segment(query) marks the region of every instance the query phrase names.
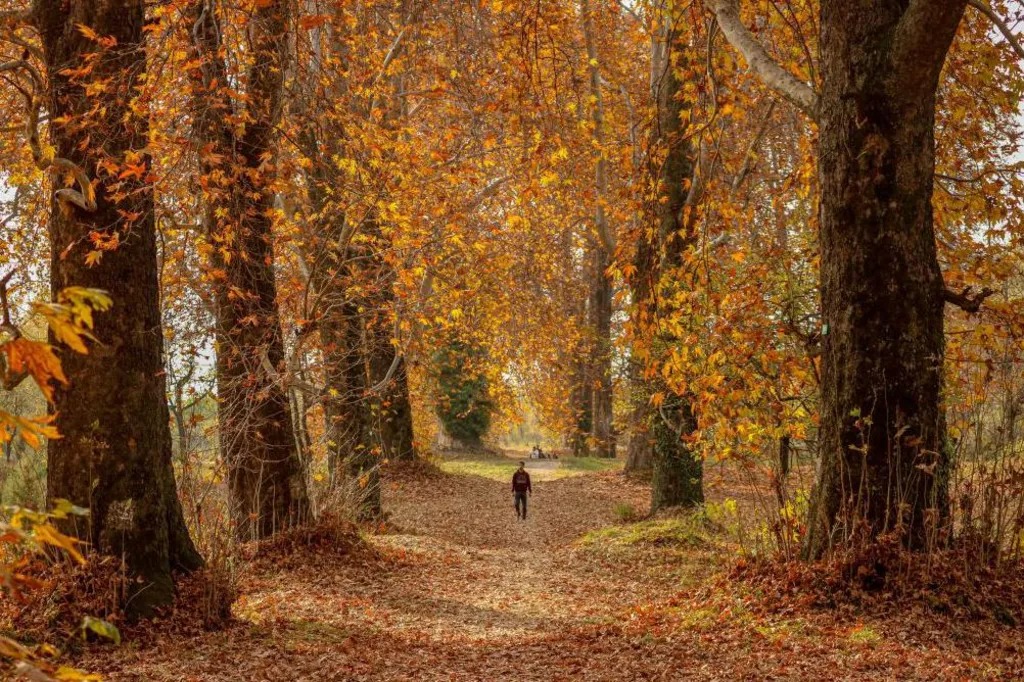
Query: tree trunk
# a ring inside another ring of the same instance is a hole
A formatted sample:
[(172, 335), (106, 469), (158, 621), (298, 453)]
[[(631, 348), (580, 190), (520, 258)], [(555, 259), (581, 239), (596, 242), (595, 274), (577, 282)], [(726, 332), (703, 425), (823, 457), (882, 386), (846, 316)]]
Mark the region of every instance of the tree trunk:
[(632, 359), (630, 365), (630, 384), (632, 411), (629, 424), (630, 434), (624, 470), (627, 474), (645, 478), (650, 475), (653, 464), (653, 442), (650, 428), (652, 409), (650, 402), (652, 394), (651, 383), (644, 375), (642, 361)]
[(820, 129), (822, 352), (821, 468), (811, 510), (806, 554), (820, 557), (834, 543), (898, 530), (912, 549), (928, 545), (948, 518), (948, 456), (941, 398), (944, 344), (943, 327), (944, 284), (936, 256), (931, 200), (933, 186), (935, 101), (939, 74), (965, 5), (961, 0), (830, 0), (822, 3)]
[[(412, 417), (412, 411), (405, 358), (399, 354), (391, 342), (392, 336), (390, 331), (381, 331), (375, 343), (375, 351), (371, 359), (372, 379), (374, 384), (385, 383), (375, 401), (375, 416), (379, 424), (377, 428), (382, 458), (389, 460), (411, 460), (416, 458)], [(386, 376), (393, 364), (395, 368), (388, 380)]]
[(366, 353), (367, 341), (366, 327), (356, 302), (348, 302), (345, 307), (347, 313), (344, 328), (346, 337), (340, 351), (343, 367), (343, 381), (350, 398), (335, 416), (335, 429), (342, 439), (336, 452), (344, 458), (340, 469), (345, 472), (346, 481), (355, 486), (356, 502), (356, 515), (361, 520), (372, 520), (380, 517), (382, 510), (380, 490), (380, 455), (378, 441), (374, 436), (368, 391), (369, 387), (369, 370)]
[(367, 349), (371, 386), (374, 390), (371, 407), (375, 440), (379, 448), (382, 459), (410, 460), (415, 458), (411, 402), (405, 360), (394, 342), (394, 317), (397, 313), (394, 287), (396, 276), (394, 268), (385, 260), (385, 250), (391, 247), (390, 241), (386, 238), (377, 221), (369, 221), (368, 233), (373, 239), (368, 277), (376, 284), (376, 290), (368, 297), (367, 308), (374, 313), (368, 321)]
[(310, 120), (301, 137), (304, 152), (313, 165), (306, 185), (311, 215), (315, 217), (309, 238), (310, 285), (316, 296), (314, 311), (323, 360), (324, 404), (328, 467), (332, 486), (352, 486), (356, 516), (366, 521), (381, 516), (379, 469), (380, 441), (371, 396), (371, 343), (378, 341), (367, 333), (367, 296), (356, 293), (369, 276), (358, 264), (368, 260), (365, 248), (350, 244), (352, 236), (344, 210), (330, 202), (328, 189), (332, 186), (331, 159), (344, 145), (337, 139), (323, 141)]
[(702, 460), (694, 455), (682, 440), (683, 436), (697, 430), (688, 396), (671, 396), (654, 413), (650, 427), (653, 441), (653, 459), (651, 512), (670, 507), (694, 507), (704, 502)]
[(217, 315), (217, 378), (221, 453), (227, 466), (229, 494), (236, 535), (241, 540), (259, 539), (306, 520), (310, 512), (300, 458), (296, 449), (288, 398), (282, 377), (286, 374), (283, 339), (274, 271), (272, 221), (273, 195), (269, 188), (267, 161), (275, 157), (276, 128), (280, 120), (291, 5), (287, 0), (276, 0), (258, 5), (250, 20), (250, 37), (256, 57), (248, 75), (246, 125), (241, 131), (231, 123), (231, 115), (239, 116), (241, 108), (226, 91), (229, 80), (224, 60), (221, 29), (213, 1), (199, 0), (196, 5), (195, 49), (203, 64), (195, 69), (195, 119), (207, 205), (206, 217)]
[[(684, 272), (686, 252), (694, 247), (697, 239), (684, 222), (684, 212), (696, 210), (688, 202), (687, 182), (694, 177), (694, 148), (687, 137), (682, 118), (684, 103), (681, 94), (681, 84), (676, 74), (679, 46), (670, 9), (666, 9), (659, 38), (664, 44), (655, 51), (664, 57), (663, 72), (653, 80), (658, 111), (657, 124), (652, 132), (651, 150), (664, 149), (664, 157), (652, 153), (651, 159), (661, 159), (660, 166), (652, 166), (650, 172), (656, 183), (656, 190), (650, 213), (655, 221), (654, 236), (656, 251), (645, 255), (643, 251), (652, 249), (642, 244), (637, 258), (653, 261), (654, 273), (640, 291), (649, 297), (641, 303), (640, 314), (653, 314), (656, 318), (671, 314), (664, 301), (658, 299), (658, 285), (666, 274), (673, 279), (672, 286), (687, 286), (688, 274)], [(652, 511), (667, 506), (695, 506), (703, 502), (703, 461), (686, 440), (697, 428), (689, 393), (677, 397), (658, 377), (647, 390), (666, 396), (660, 407), (649, 410), (649, 427), (653, 444)], [(675, 343), (676, 339), (658, 331), (655, 322), (650, 333), (655, 335), (654, 353)], [(642, 279), (647, 273), (637, 271)]]
[[(55, 297), (67, 286), (83, 286), (107, 290), (115, 303), (110, 311), (96, 316), (95, 335), (100, 341), (86, 354), (62, 353), (62, 366), (72, 382), (56, 389), (53, 407), (55, 425), (63, 437), (48, 443), (47, 499), (51, 503), (62, 498), (90, 509), (90, 516), (74, 531), (103, 553), (124, 558), (130, 576), (126, 607), (130, 615), (147, 616), (174, 600), (172, 570), (191, 571), (203, 564), (189, 536), (175, 488), (163, 358), (153, 192), (144, 179), (104, 177), (98, 191), (96, 211), (88, 212), (53, 200), (50, 219), (51, 285)], [(134, 116), (130, 107), (137, 86), (145, 74), (144, 3), (139, 0), (103, 2), (37, 0), (33, 14), (41, 33), (49, 82), (48, 101), (52, 142), (58, 155), (89, 171), (102, 160), (128, 164), (130, 151), (147, 167), (148, 120)], [(100, 52), (89, 78), (99, 84), (109, 77), (103, 108), (65, 70), (85, 65), (85, 55)], [(83, 237), (92, 233), (120, 241), (116, 249), (104, 252), (100, 263), (89, 267), (84, 258), (93, 245)], [(118, 40), (116, 46), (104, 51), (80, 31), (81, 25)], [(119, 200), (105, 183), (109, 180), (118, 184)]]
[(591, 455), (589, 435), (592, 431), (593, 415), (593, 388), (591, 378), (589, 357), (580, 357), (584, 351), (580, 349), (574, 362), (573, 390), (571, 394), (573, 427), (570, 445), (574, 457), (586, 457)]
[[(626, 473), (649, 476), (653, 465), (654, 444), (650, 428), (653, 414), (651, 400), (656, 391), (651, 380), (646, 377), (646, 359), (635, 357), (643, 338), (653, 332), (655, 300), (653, 294), (659, 271), (659, 240), (657, 232), (650, 231), (646, 221), (641, 221), (633, 237), (635, 244), (633, 257), (634, 275), (626, 279), (631, 295), (630, 327), (634, 338), (634, 355), (630, 362), (630, 385), (632, 412), (630, 416), (630, 437), (625, 466)], [(655, 151), (663, 141), (661, 120), (666, 102), (663, 83), (669, 64), (668, 46), (671, 29), (666, 15), (661, 18), (651, 42), (650, 93), (658, 108), (659, 118), (651, 133), (648, 153)], [(657, 178), (659, 170), (652, 163), (650, 175)], [(652, 203), (651, 216), (657, 216), (657, 205)]]
[(615, 458), (616, 448), (613, 420), (613, 394), (611, 320), (612, 314), (612, 283), (606, 272), (611, 263), (611, 254), (614, 249), (614, 239), (604, 206), (608, 198), (609, 189), (606, 152), (603, 148), (605, 140), (605, 116), (592, 7), (588, 0), (581, 0), (581, 10), (590, 81), (594, 141), (598, 149), (595, 165), (595, 229), (597, 236), (593, 249), (592, 279), (590, 297), (590, 322), (595, 338), (590, 360), (592, 387), (592, 435), (595, 445), (595, 457)]
[(591, 370), (593, 375), (592, 396), (592, 434), (594, 442), (594, 457), (613, 458), (617, 455), (613, 421), (612, 340), (611, 335), (612, 300), (612, 283), (604, 271), (612, 264), (608, 252), (600, 247), (596, 247), (594, 255), (594, 270), (591, 294), (592, 327), (594, 332), (594, 354), (591, 358)]

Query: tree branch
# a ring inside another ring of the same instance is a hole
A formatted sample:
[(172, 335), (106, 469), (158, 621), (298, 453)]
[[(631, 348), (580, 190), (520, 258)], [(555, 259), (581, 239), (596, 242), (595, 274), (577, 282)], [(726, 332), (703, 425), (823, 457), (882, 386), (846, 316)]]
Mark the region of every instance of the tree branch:
[(778, 64), (743, 23), (740, 16), (739, 0), (705, 0), (705, 4), (713, 11), (724, 35), (766, 85), (774, 90), (813, 120), (817, 122), (819, 101), (817, 93), (808, 85)]
[(969, 286), (963, 289), (959, 294), (947, 288), (944, 291), (944, 301), (954, 305), (971, 314), (979, 312), (982, 305), (985, 300), (996, 292), (991, 289), (986, 287), (976, 294), (971, 296), (972, 288)]
[(744, 160), (741, 167), (731, 183), (731, 190), (734, 192), (740, 188), (752, 169), (752, 162), (755, 160), (757, 148), (772, 122), (772, 116), (776, 104), (776, 100), (772, 99), (769, 103), (767, 110), (764, 115), (762, 124), (748, 146), (744, 156)]
[(53, 173), (63, 171), (70, 172), (81, 189), (63, 188), (55, 191), (55, 196), (63, 205), (72, 204), (87, 212), (94, 212), (97, 208), (94, 189), (87, 173), (82, 167), (65, 158), (53, 156), (52, 148), (44, 149), (39, 139), (39, 126), (41, 102), (40, 93), (43, 89), (43, 80), (38, 70), (28, 60), (17, 60), (0, 64), (0, 72), (10, 72), (27, 74), (32, 86), (30, 92), (18, 86), (26, 101), (27, 115), (25, 130), (34, 163), (39, 170)]
[(0, 327), (7, 328), (13, 328), (7, 295), (8, 284), (16, 271), (12, 270), (0, 278)]
[(898, 80), (907, 98), (913, 98), (913, 93), (932, 88), (936, 86), (943, 65), (964, 12), (967, 0), (911, 0), (898, 23), (891, 48), (892, 58)]
[(992, 8), (992, 7), (982, 0), (967, 0), (968, 4), (986, 16), (997, 28), (1020, 59), (1024, 61), (1024, 48), (1018, 39), (1011, 31), (1009, 27), (1006, 23)]

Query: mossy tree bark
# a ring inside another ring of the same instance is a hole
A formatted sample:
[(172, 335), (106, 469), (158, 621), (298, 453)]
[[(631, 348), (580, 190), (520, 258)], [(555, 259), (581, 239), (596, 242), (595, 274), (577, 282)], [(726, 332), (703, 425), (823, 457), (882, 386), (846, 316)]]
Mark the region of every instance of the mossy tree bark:
[(704, 502), (703, 481), (703, 461), (684, 443), (683, 438), (697, 430), (688, 397), (671, 396), (654, 411), (650, 428), (653, 445), (652, 495), (651, 502), (652, 511), (670, 507), (694, 507)]
[[(687, 138), (682, 116), (685, 106), (677, 73), (678, 60), (682, 58), (670, 7), (663, 14), (660, 40), (663, 57), (660, 74), (652, 80), (658, 109), (657, 124), (652, 132), (651, 148), (653, 152), (650, 174), (656, 184), (650, 212), (655, 224), (650, 245), (641, 244), (640, 256), (647, 265), (648, 272), (638, 272), (638, 277), (649, 278), (640, 291), (648, 298), (638, 301), (639, 314), (657, 317), (669, 314), (665, 301), (672, 297), (659, 298), (660, 286), (688, 286), (689, 274), (685, 272), (684, 256), (697, 242), (692, 230), (693, 220), (687, 221), (687, 211), (694, 211), (687, 188), (695, 169), (693, 144)], [(658, 393), (666, 397), (661, 405), (647, 410), (649, 436), (652, 448), (652, 512), (667, 506), (694, 506), (703, 502), (703, 462), (686, 439), (697, 430), (689, 394), (677, 396), (658, 379), (651, 379), (646, 389), (649, 396)], [(655, 323), (652, 330), (654, 353), (675, 341), (656, 329)]]

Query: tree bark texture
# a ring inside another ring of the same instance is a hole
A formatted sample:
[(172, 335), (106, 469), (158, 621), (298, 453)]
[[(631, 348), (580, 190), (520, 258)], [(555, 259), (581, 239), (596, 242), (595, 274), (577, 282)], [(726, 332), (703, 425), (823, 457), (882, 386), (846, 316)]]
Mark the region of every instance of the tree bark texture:
[[(654, 319), (672, 313), (659, 298), (658, 288), (664, 276), (675, 277), (672, 286), (686, 286), (683, 255), (696, 244), (695, 235), (689, 233), (683, 217), (688, 207), (688, 183), (694, 176), (694, 149), (687, 137), (682, 117), (686, 105), (681, 96), (681, 85), (676, 72), (681, 47), (672, 23), (671, 9), (666, 9), (657, 52), (664, 55), (661, 73), (652, 79), (658, 115), (650, 146), (653, 153), (650, 174), (656, 186), (650, 212), (654, 225), (646, 240), (653, 244), (642, 244), (636, 256), (645, 262), (646, 271), (638, 269), (639, 293), (647, 298), (638, 301), (640, 316), (653, 316), (650, 333), (654, 336), (655, 353), (676, 341), (658, 331)], [(686, 439), (697, 430), (689, 394), (670, 396), (671, 391), (660, 378), (650, 378), (647, 389), (651, 395), (658, 393), (667, 396), (661, 406), (647, 409), (649, 438), (652, 448), (652, 511), (669, 506), (695, 506), (703, 502), (703, 461)]]
[(932, 210), (936, 92), (941, 68), (965, 7), (964, 0), (829, 0), (821, 4), (821, 71), (819, 175), (821, 190), (821, 288), (823, 323), (821, 434), (821, 471), (812, 503), (806, 554), (820, 557), (831, 545), (864, 535), (870, 539), (888, 531), (900, 531), (909, 547), (920, 548), (937, 538), (948, 516), (948, 455), (941, 399), (943, 362), (943, 281), (937, 259)]
[[(53, 408), (56, 426), (63, 437), (48, 444), (47, 501), (63, 499), (90, 509), (90, 516), (71, 529), (101, 552), (124, 558), (129, 575), (126, 609), (130, 615), (147, 616), (174, 599), (172, 572), (196, 570), (203, 563), (189, 536), (175, 488), (164, 368), (153, 192), (146, 179), (119, 179), (96, 168), (101, 159), (124, 164), (132, 153), (147, 168), (148, 121), (131, 113), (129, 108), (146, 67), (143, 32), (145, 9), (142, 0), (123, 0), (103, 2), (38, 0), (32, 9), (42, 40), (49, 82), (48, 99), (51, 138), (57, 154), (100, 176), (96, 211), (90, 212), (53, 200), (50, 219), (51, 283), (54, 298), (69, 285), (107, 290), (114, 303), (110, 311), (96, 314), (94, 333), (98, 340), (87, 355), (64, 352), (60, 360), (71, 383), (55, 390)], [(65, 70), (82, 68), (85, 56), (102, 50), (79, 30), (80, 25), (117, 39), (116, 46), (103, 50), (86, 79), (110, 79), (103, 109), (92, 110), (96, 100)], [(89, 267), (84, 259), (93, 244), (83, 237), (92, 233), (118, 239), (118, 248), (104, 252), (99, 263)]]
[[(194, 70), (194, 113), (207, 207), (206, 221), (217, 315), (217, 377), (220, 449), (228, 470), (228, 487), (236, 535), (243, 540), (259, 539), (305, 521), (310, 512), (302, 466), (296, 447), (286, 387), (283, 336), (275, 281), (272, 224), (273, 194), (269, 188), (282, 108), (291, 6), (287, 0), (259, 3), (249, 22), (254, 58), (248, 73), (246, 105), (233, 101), (226, 89), (228, 77), (216, 4), (209, 0), (198, 0), (195, 6), (194, 47), (202, 64)], [(243, 117), (245, 126), (230, 125), (231, 117)]]

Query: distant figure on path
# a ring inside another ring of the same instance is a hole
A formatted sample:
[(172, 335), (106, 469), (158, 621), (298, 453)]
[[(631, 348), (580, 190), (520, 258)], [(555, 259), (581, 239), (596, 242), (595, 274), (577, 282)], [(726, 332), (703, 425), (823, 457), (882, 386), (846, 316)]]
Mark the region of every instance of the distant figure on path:
[(527, 499), (528, 495), (532, 495), (532, 488), (529, 474), (525, 470), (525, 462), (519, 461), (519, 467), (514, 473), (512, 479), (512, 488), (514, 500), (514, 505), (517, 515), (520, 520), (526, 520), (527, 512)]

